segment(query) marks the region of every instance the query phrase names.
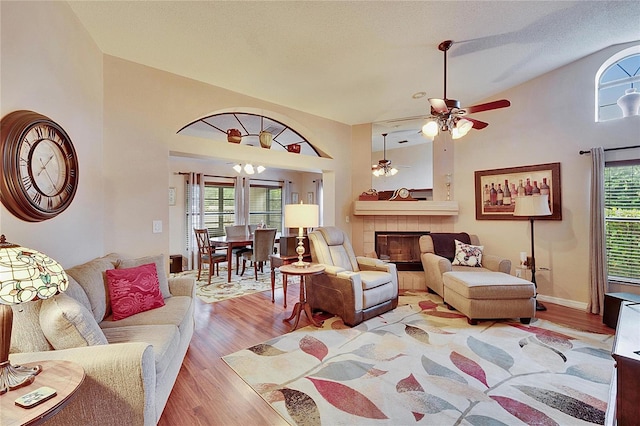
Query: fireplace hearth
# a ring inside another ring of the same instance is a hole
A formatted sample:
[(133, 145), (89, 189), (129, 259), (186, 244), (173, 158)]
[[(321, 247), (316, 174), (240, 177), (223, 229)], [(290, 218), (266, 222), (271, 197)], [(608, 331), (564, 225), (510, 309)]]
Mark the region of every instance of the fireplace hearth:
[(423, 269), (420, 257), (419, 238), (423, 235), (429, 234), (429, 231), (375, 231), (375, 251), (379, 259), (391, 262), (396, 264), (399, 271), (422, 271)]

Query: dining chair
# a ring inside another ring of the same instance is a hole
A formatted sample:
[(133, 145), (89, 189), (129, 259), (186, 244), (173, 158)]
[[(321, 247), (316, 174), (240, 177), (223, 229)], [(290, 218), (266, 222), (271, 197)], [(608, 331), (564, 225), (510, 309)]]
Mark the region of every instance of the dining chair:
[(277, 229), (273, 228), (270, 229), (265, 228), (261, 229), (257, 229), (253, 235), (253, 241), (252, 248), (242, 254), (243, 258), (243, 262), (242, 271), (239, 275), (244, 275), (247, 260), (252, 261), (254, 269), (254, 274), (256, 281), (258, 278), (258, 268), (262, 272), (264, 272), (264, 263), (269, 260), (269, 255), (273, 253), (273, 251)]
[[(246, 237), (249, 233), (249, 229), (247, 225), (226, 225), (225, 228), (225, 233), (227, 237)], [(251, 249), (245, 246), (246, 247), (237, 247), (233, 248), (233, 253), (236, 259), (236, 276), (239, 272), (239, 268), (240, 258), (244, 252), (245, 252)], [(231, 265), (228, 266), (231, 267)]]
[(194, 231), (198, 246), (198, 273), (197, 280), (200, 280), (201, 273), (203, 264), (209, 264), (209, 271), (208, 284), (211, 284), (211, 278), (215, 268), (217, 277), (219, 274), (219, 263), (226, 261), (226, 254), (222, 253), (216, 253), (215, 248), (211, 246), (208, 229), (198, 229), (194, 228)]

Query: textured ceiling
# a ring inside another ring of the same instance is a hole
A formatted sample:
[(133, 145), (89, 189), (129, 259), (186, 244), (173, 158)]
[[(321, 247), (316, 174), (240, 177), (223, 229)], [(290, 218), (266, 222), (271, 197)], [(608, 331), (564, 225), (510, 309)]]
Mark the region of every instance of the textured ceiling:
[[(455, 42), (449, 52), (447, 97), (461, 100), (462, 107), (490, 99), (498, 93), (574, 61), (608, 46), (640, 39), (640, 2), (614, 1), (509, 1), (503, 2), (459, 1), (340, 1), (251, 2), (239, 1), (69, 1), (70, 6), (104, 53), (348, 124), (368, 123), (429, 114), (427, 97), (443, 97), (443, 54), (436, 47), (442, 40), (451, 39)], [(426, 97), (416, 100), (411, 97), (415, 92), (426, 92)]]

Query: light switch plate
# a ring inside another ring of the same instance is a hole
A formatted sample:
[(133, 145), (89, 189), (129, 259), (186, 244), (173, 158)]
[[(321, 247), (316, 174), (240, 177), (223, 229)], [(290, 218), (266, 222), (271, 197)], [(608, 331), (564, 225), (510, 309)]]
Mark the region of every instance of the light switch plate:
[(152, 224), (152, 227), (153, 233), (162, 233), (162, 221), (160, 220), (154, 220)]

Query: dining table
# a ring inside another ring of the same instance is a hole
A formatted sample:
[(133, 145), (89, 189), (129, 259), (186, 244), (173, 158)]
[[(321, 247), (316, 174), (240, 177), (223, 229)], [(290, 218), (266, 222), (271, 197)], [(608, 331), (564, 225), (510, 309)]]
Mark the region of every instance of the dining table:
[(227, 276), (228, 282), (231, 282), (232, 264), (232, 252), (235, 247), (242, 247), (250, 245), (253, 243), (253, 235), (248, 234), (244, 236), (219, 236), (210, 238), (211, 245), (214, 247), (227, 247)]

